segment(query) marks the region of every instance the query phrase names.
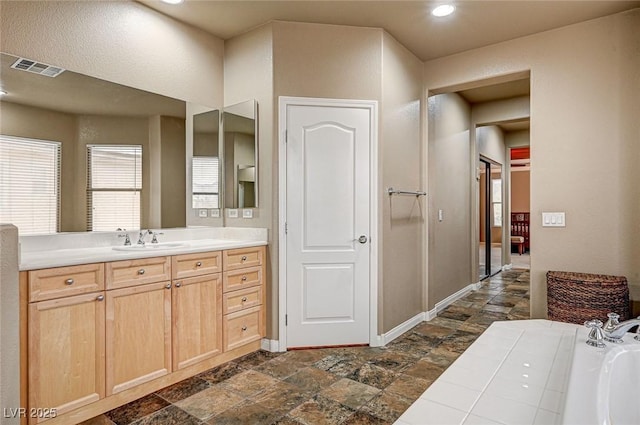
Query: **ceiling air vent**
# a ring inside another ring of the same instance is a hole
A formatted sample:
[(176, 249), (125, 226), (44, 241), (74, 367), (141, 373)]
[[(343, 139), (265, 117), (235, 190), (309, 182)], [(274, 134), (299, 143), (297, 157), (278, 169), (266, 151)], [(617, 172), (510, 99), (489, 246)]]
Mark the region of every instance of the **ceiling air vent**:
[(10, 67), (15, 69), (22, 70), (50, 77), (55, 77), (59, 75), (65, 71), (64, 69), (24, 58), (20, 58)]

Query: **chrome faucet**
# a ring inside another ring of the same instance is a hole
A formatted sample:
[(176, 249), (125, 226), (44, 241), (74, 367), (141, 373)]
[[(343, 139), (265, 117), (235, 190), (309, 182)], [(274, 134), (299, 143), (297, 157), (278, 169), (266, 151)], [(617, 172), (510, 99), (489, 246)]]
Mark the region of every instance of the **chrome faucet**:
[[(608, 313), (608, 320), (603, 328), (605, 339), (607, 341), (615, 343), (621, 343), (623, 342), (622, 338), (632, 327), (640, 325), (640, 315), (637, 319), (632, 319), (619, 323), (619, 315), (615, 313)], [(640, 329), (635, 339), (640, 340)]]
[(149, 230), (140, 231), (139, 236), (139, 238), (137, 242), (138, 245), (145, 245), (145, 238), (147, 234), (151, 234), (153, 233), (152, 231), (148, 229)]
[(130, 246), (131, 245), (131, 241), (128, 233), (126, 233), (126, 229), (118, 228), (117, 231), (122, 232), (124, 232), (117, 235), (119, 236), (117, 237), (122, 238), (124, 237), (125, 239), (124, 245), (126, 246)]

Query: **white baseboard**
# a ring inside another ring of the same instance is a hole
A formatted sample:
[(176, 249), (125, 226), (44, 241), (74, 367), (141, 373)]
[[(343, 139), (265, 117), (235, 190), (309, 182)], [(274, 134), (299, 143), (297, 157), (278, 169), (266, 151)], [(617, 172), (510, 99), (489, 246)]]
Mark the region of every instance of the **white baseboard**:
[(436, 304), (434, 309), (430, 310), (425, 313), (425, 320), (429, 321), (437, 317), (438, 313), (443, 310), (454, 302), (462, 298), (466, 295), (473, 290), (476, 290), (480, 288), (483, 283), (480, 282), (470, 284)]
[(412, 328), (425, 320), (425, 313), (421, 312), (390, 330), (390, 331), (380, 336), (381, 341), (381, 345), (385, 345), (389, 343), (403, 334)]
[[(261, 348), (266, 351), (273, 352), (278, 352), (280, 351), (279, 346), (279, 340), (272, 340), (264, 338), (261, 341)], [(285, 351), (287, 350), (282, 350)]]
[[(424, 312), (419, 313), (385, 333), (381, 335), (377, 335), (375, 339), (371, 341), (369, 345), (373, 347), (383, 346), (391, 342), (402, 335), (410, 329), (424, 321), (429, 321), (433, 319), (443, 310), (454, 302), (463, 297), (473, 290), (479, 289), (483, 283), (480, 282), (470, 284), (436, 304), (434, 309)], [(279, 346), (279, 340), (262, 339), (261, 345), (263, 350), (274, 352), (280, 351)], [(286, 349), (281, 350), (286, 352)]]

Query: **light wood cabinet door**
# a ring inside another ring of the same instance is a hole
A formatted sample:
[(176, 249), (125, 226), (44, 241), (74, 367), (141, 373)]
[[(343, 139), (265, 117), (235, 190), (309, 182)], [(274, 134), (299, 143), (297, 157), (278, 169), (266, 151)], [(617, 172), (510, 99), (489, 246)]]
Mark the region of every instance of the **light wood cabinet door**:
[(106, 298), (106, 391), (108, 396), (165, 375), (171, 372), (171, 282), (162, 282), (108, 291)]
[(254, 341), (260, 340), (264, 334), (263, 310), (261, 306), (257, 306), (252, 308), (225, 315), (223, 323), (224, 325), (224, 343), (225, 351), (231, 350)]
[(249, 267), (227, 272), (225, 271), (223, 275), (223, 288), (224, 292), (234, 291), (254, 286), (261, 286), (263, 282), (263, 276), (262, 278), (263, 269), (262, 265), (255, 267)]
[(173, 281), (172, 298), (173, 332), (173, 370), (178, 370), (216, 355), (222, 353), (222, 278), (220, 273)]
[(180, 279), (208, 274), (217, 273), (222, 271), (222, 254), (219, 250), (213, 252), (209, 252), (189, 254), (177, 255), (172, 257), (172, 267), (173, 279)]
[(265, 254), (265, 246), (258, 246), (256, 247), (242, 248), (229, 250), (225, 250), (223, 260), (224, 270), (227, 271), (248, 267), (263, 265), (263, 258)]
[(223, 314), (227, 314), (232, 313), (263, 304), (263, 299), (262, 286), (255, 286), (244, 289), (224, 293), (223, 298)]
[(100, 291), (104, 290), (104, 263), (78, 265), (28, 271), (29, 281), (29, 301), (33, 302), (65, 297)]
[[(29, 304), (28, 321), (29, 407), (33, 409), (40, 408), (50, 409), (55, 408), (58, 415), (105, 398), (105, 308), (104, 291)], [(37, 418), (31, 418), (29, 423), (37, 423)]]
[(171, 280), (171, 257), (153, 257), (144, 259), (126, 260), (106, 263), (106, 289), (108, 290), (165, 281)]

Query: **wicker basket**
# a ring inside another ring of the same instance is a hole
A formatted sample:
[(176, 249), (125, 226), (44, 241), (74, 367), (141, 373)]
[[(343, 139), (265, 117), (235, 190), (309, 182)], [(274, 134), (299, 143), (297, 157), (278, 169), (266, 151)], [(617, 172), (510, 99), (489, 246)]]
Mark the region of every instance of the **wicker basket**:
[(616, 311), (620, 316), (620, 321), (627, 320), (630, 316), (628, 283), (625, 277), (560, 271), (547, 271), (547, 292), (548, 314), (549, 320), (580, 324), (592, 319), (607, 320), (607, 313)]

